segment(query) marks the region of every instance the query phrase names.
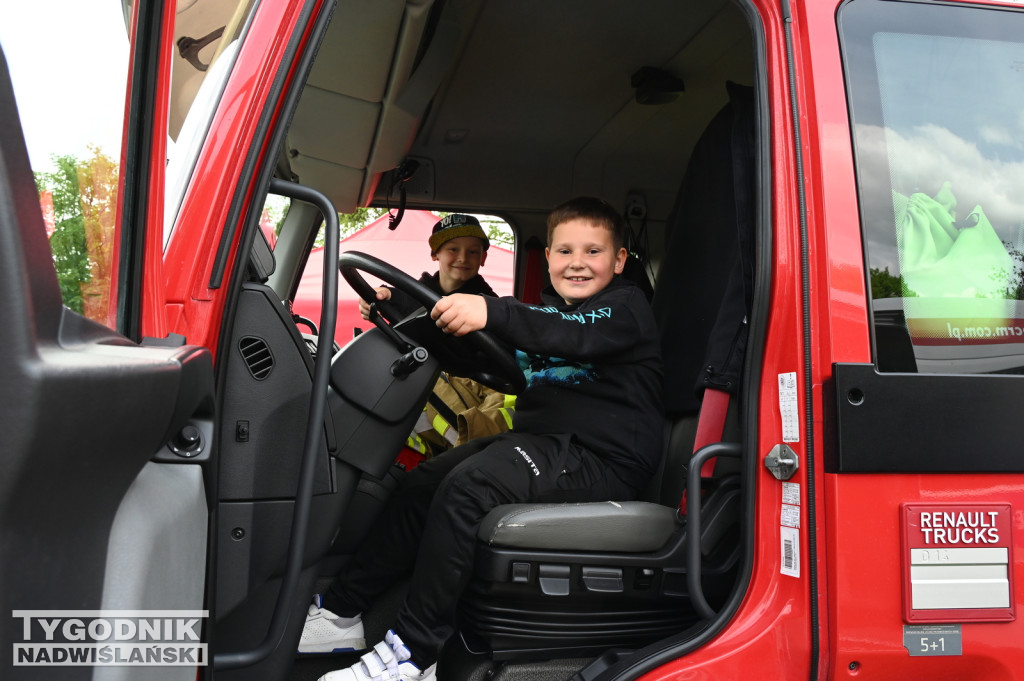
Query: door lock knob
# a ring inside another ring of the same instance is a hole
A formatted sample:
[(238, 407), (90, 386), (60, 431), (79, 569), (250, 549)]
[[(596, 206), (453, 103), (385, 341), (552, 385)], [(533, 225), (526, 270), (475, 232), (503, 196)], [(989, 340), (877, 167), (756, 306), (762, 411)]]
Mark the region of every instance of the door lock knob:
[(169, 448), (178, 455), (187, 458), (192, 458), (202, 452), (203, 446), (202, 435), (200, 429), (192, 424), (187, 424), (174, 436), (168, 444)]

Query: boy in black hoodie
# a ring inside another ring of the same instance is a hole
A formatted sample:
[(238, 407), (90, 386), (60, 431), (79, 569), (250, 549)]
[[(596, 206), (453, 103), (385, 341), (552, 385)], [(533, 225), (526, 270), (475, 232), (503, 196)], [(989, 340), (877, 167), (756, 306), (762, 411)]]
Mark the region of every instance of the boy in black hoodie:
[(319, 627), (336, 629), (338, 641), (362, 642), (361, 613), (400, 576), (412, 575), (408, 596), (386, 638), (351, 667), (324, 675), (320, 681), (364, 681), (369, 680), (434, 681), (439, 648), (452, 633), (455, 605), (471, 575), (477, 530), (484, 516), (497, 505), (524, 502), (572, 502), (633, 499), (655, 469), (660, 454), (663, 421), (659, 343), (653, 316), (643, 291), (619, 277), (626, 259), (624, 221), (609, 204), (586, 196), (558, 206), (549, 217), (547, 255), (552, 288), (545, 291), (545, 306), (529, 306), (513, 299), (454, 294), (442, 298), (430, 313), (443, 332), (461, 335), (484, 328), (516, 348), (528, 385), (519, 396), (512, 431), (452, 449), (409, 472), (353, 561), (309, 611)]

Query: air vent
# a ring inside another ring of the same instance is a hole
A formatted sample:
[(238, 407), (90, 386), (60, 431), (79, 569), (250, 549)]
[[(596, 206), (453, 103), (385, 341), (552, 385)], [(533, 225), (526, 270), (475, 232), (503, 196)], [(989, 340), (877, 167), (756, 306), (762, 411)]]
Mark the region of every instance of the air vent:
[(249, 371), (255, 380), (263, 380), (269, 376), (274, 366), (274, 358), (268, 345), (264, 339), (257, 337), (247, 336), (240, 339), (239, 344), (239, 349)]

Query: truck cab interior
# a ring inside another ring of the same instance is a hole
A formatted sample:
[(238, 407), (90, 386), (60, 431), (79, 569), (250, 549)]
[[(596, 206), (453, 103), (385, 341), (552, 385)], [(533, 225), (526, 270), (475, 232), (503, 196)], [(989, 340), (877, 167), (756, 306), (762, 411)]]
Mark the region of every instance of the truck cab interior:
[[(639, 502), (496, 509), (481, 528), (475, 577), (460, 606), (459, 635), (446, 649), (441, 676), (462, 679), (534, 671), (542, 678), (588, 677), (691, 645), (741, 596), (747, 567), (743, 516), (747, 512), (751, 395), (741, 387), (756, 377), (760, 316), (756, 311), (767, 267), (759, 261), (765, 176), (756, 26), (743, 8), (730, 2), (574, 3), (413, 1), (362, 2), (341, 0), (325, 32), (282, 141), (271, 192), (289, 193), (289, 182), (320, 193), (342, 214), (364, 205), (501, 215), (516, 231), (516, 293), (527, 302), (547, 282), (543, 256), (546, 213), (563, 200), (583, 194), (603, 198), (624, 213), (632, 231), (633, 277), (650, 290), (663, 337), (666, 382), (665, 461)], [(213, 655), (258, 645), (265, 633), (285, 571), (315, 361), (287, 311), (323, 217), (311, 202), (293, 199), (272, 251), (258, 234), (253, 234), (253, 255), (222, 345), (219, 486)], [(284, 643), (259, 668), (271, 678), (290, 669), (309, 597), (352, 554), (401, 470), (391, 465), (440, 369), (495, 372), (494, 353), (475, 346), (447, 353), (429, 324), (415, 317), (381, 329), (371, 326), (333, 356), (302, 572)], [(727, 395), (728, 417), (714, 438), (715, 473), (696, 478), (699, 517), (679, 513), (706, 387)], [(403, 594), (398, 584), (392, 597), (366, 616), (368, 638), (381, 637)], [(427, 347), (431, 358), (398, 377), (387, 370), (414, 346)], [(397, 277), (385, 266), (349, 254), (342, 268), (352, 271)], [(338, 656), (296, 661), (293, 674), (341, 667)], [(217, 674), (250, 679), (253, 666)]]
[[(29, 540), (5, 567), (5, 602), (26, 610), (79, 604), (92, 610), (208, 609), (203, 635), (211, 656), (199, 678), (306, 679), (351, 663), (342, 656), (295, 659), (309, 598), (351, 557), (402, 471), (393, 462), (441, 369), (475, 377), (508, 393), (522, 389), (523, 377), (505, 349), (481, 333), (458, 340), (442, 336), (423, 314), (383, 321), (334, 346), (334, 295), (366, 274), (415, 291), (415, 283), (385, 261), (337, 251), (337, 216), (367, 206), (498, 215), (515, 230), (515, 295), (532, 303), (547, 282), (543, 255), (548, 211), (574, 196), (597, 196), (618, 209), (630, 225), (630, 277), (649, 292), (661, 334), (665, 372), (664, 459), (638, 501), (500, 507), (487, 517), (478, 536), (475, 575), (458, 608), (458, 635), (447, 644), (439, 667), (444, 680), (637, 676), (702, 645), (738, 608), (751, 573), (753, 494), (760, 350), (767, 323), (770, 224), (764, 41), (755, 9), (729, 0), (653, 0), (639, 5), (608, 0), (345, 0), (302, 3), (196, 0), (159, 14), (158, 3), (123, 3), (134, 33), (122, 187), (119, 227), (145, 236), (145, 248), (119, 254), (124, 281), (144, 291), (143, 263), (157, 263), (163, 286), (207, 252), (224, 252), (217, 280), (155, 302), (124, 286), (113, 306), (128, 317), (173, 309), (159, 333), (145, 334), (137, 317), (108, 326), (63, 308), (39, 220), (24, 144), (15, 125), (0, 136), (0, 168), (18, 201), (0, 201), (5, 221), (25, 225), (4, 269), (4, 286), (24, 294), (5, 300), (4, 346), (13, 348), (8, 378), (25, 399), (4, 409), (18, 424), (2, 518)], [(262, 126), (250, 149), (233, 148), (225, 94), (259, 68), (273, 94), (247, 112)], [(291, 304), (322, 226), (327, 244), (319, 335), (291, 314)], [(403, 596), (401, 583), (366, 616), (367, 638), (381, 638)], [(260, 213), (269, 194), (292, 201), (273, 240), (260, 229)], [(66, 430), (18, 415), (40, 402), (75, 418)], [(271, 38), (285, 42), (285, 59), (271, 67), (259, 60)], [(253, 159), (219, 195), (220, 171), (239, 158)], [(142, 68), (165, 43), (174, 45), (169, 70)], [(167, 133), (151, 102), (168, 87)], [(19, 118), (5, 81), (0, 103), (5, 121)], [(49, 568), (73, 552), (77, 568), (57, 579)], [(184, 335), (210, 309), (214, 330)], [(151, 38), (173, 13), (174, 41)], [(150, 164), (135, 163), (145, 143), (157, 147)], [(214, 238), (194, 226), (210, 224), (223, 214)], [(62, 500), (39, 513), (38, 498)], [(95, 678), (83, 667), (66, 678)], [(288, 27), (266, 17), (293, 17)]]

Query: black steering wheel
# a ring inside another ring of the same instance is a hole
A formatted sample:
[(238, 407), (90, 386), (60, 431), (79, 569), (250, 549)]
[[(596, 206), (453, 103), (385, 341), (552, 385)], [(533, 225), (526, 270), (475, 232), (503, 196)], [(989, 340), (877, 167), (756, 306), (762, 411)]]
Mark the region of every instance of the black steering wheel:
[[(440, 298), (438, 294), (407, 274), (373, 256), (351, 250), (339, 256), (339, 272), (361, 298), (369, 303), (376, 303), (386, 320), (394, 324), (401, 322), (400, 330), (412, 337), (438, 358), (442, 366), (457, 375), (467, 377), (505, 394), (519, 394), (526, 386), (525, 378), (512, 352), (487, 331), (479, 330), (460, 337), (444, 333), (429, 316), (429, 312)], [(376, 300), (376, 291), (365, 280), (360, 272), (371, 274), (412, 297), (425, 310), (406, 320), (400, 320), (394, 310), (383, 301)]]

